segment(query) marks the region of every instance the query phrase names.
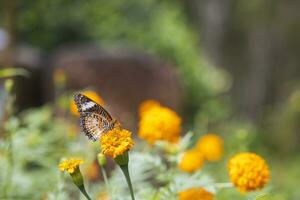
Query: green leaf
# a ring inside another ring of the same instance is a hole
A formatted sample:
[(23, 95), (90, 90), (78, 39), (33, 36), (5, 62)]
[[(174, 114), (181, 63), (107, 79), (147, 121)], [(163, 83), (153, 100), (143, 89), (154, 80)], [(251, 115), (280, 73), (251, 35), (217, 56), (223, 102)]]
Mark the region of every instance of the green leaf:
[(20, 76), (29, 77), (29, 75), (30, 75), (28, 71), (22, 68), (3, 68), (5, 69), (0, 69), (0, 78), (4, 78), (16, 76)]
[(265, 193), (264, 194), (260, 194), (253, 199), (254, 200), (271, 200), (270, 195)]

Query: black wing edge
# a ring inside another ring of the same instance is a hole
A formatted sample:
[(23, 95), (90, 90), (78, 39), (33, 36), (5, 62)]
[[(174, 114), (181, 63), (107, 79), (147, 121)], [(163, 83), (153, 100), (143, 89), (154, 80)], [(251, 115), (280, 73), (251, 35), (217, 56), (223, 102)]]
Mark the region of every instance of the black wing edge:
[(80, 113), (85, 111), (82, 110), (82, 105), (88, 102), (92, 102), (96, 105), (101, 106), (94, 101), (88, 97), (80, 93), (75, 93), (73, 96), (74, 100), (78, 110)]

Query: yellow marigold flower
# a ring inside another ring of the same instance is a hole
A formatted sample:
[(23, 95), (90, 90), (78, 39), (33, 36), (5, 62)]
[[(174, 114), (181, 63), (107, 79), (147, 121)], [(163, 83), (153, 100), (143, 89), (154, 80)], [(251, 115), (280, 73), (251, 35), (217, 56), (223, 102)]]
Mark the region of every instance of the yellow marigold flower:
[(79, 168), (79, 165), (84, 162), (83, 161), (82, 159), (72, 158), (67, 160), (66, 160), (60, 163), (59, 166), (58, 166), (61, 171), (66, 171), (71, 174), (74, 173), (77, 168)]
[(228, 165), (229, 174), (231, 181), (238, 189), (242, 193), (259, 189), (263, 188), (266, 183), (268, 182), (269, 178), (269, 171), (268, 166), (263, 158), (254, 153), (239, 153), (233, 157), (229, 160)]
[(198, 151), (194, 149), (192, 150), (190, 150), (186, 151), (181, 159), (179, 164), (178, 167), (183, 171), (191, 173), (201, 168), (203, 164), (204, 159), (202, 154)]
[(134, 143), (131, 137), (131, 132), (127, 130), (118, 128), (115, 128), (102, 136), (100, 140), (102, 151), (102, 153), (107, 155), (113, 158), (115, 158), (120, 155), (121, 155), (129, 150), (133, 147)]
[(215, 161), (220, 160), (223, 154), (224, 149), (223, 148), (223, 140), (218, 135), (212, 134), (207, 134), (203, 136), (198, 140), (196, 147), (203, 155), (205, 159), (211, 161)]
[(67, 171), (70, 175), (74, 184), (76, 185), (81, 192), (86, 198), (90, 200), (91, 199), (85, 189), (83, 178), (81, 171), (80, 172), (79, 166), (82, 162), (83, 164), (83, 160), (76, 158), (71, 158), (60, 163), (59, 166), (58, 166), (61, 171)]
[(153, 144), (154, 142), (159, 140), (163, 140), (174, 143), (178, 141), (180, 137), (181, 127), (181, 118), (172, 110), (168, 108), (160, 106), (155, 106), (151, 108), (142, 113), (141, 119), (139, 123), (139, 131), (138, 133), (139, 137), (145, 139), (149, 144)]
[[(81, 93), (94, 101), (100, 105), (103, 105), (104, 103), (104, 101), (102, 99), (96, 92), (92, 91), (85, 91)], [(73, 115), (78, 116), (79, 116), (79, 113), (76, 105), (73, 99), (72, 98), (70, 105), (70, 110)]]
[(214, 195), (213, 194), (213, 193), (207, 191), (203, 188), (190, 188), (190, 189), (183, 191), (179, 193), (179, 200), (213, 200)]
[(139, 107), (139, 115), (141, 116), (150, 109), (157, 106), (160, 106), (160, 103), (158, 101), (154, 100), (146, 100), (142, 102)]

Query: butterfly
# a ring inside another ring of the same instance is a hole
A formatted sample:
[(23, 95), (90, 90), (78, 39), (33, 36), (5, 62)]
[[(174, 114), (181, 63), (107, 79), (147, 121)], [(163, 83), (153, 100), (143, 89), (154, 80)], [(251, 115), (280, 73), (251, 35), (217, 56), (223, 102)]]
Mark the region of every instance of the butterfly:
[(109, 114), (103, 107), (92, 100), (86, 96), (78, 93), (74, 95), (74, 100), (77, 107), (78, 111), (80, 114), (80, 126), (82, 131), (90, 140), (95, 141), (99, 140), (103, 134), (117, 127), (120, 127), (120, 123)]

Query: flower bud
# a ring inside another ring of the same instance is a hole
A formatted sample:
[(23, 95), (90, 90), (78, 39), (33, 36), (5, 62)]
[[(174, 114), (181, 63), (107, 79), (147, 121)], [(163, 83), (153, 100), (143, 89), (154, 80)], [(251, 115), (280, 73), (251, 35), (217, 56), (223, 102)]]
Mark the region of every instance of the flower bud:
[(101, 167), (106, 165), (106, 158), (104, 154), (103, 153), (99, 153), (97, 156), (98, 162)]
[(76, 168), (74, 172), (70, 174), (75, 185), (79, 187), (83, 185), (83, 177), (79, 168)]

